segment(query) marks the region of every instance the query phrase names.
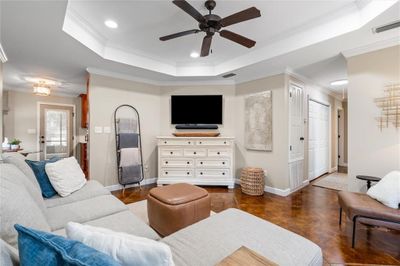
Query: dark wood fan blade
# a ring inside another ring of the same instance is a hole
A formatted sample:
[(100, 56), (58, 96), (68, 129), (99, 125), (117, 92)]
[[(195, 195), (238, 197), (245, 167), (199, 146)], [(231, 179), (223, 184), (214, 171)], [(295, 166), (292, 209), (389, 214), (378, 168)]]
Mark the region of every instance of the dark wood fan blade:
[(210, 51), (211, 43), (212, 39), (212, 35), (208, 35), (203, 38), (203, 40), (201, 50), (201, 55), (199, 56), (203, 57), (208, 56)]
[(172, 34), (158, 38), (162, 41), (165, 41), (179, 37), (185, 36), (191, 34), (197, 33), (201, 30), (192, 29), (194, 30), (189, 30)]
[(195, 19), (199, 22), (205, 22), (204, 16), (200, 13), (192, 6), (187, 2), (184, 0), (174, 0), (173, 3), (184, 11)]
[(243, 36), (227, 30), (223, 30), (221, 31), (220, 32), (220, 36), (242, 45), (248, 48), (249, 48), (253, 47), (256, 43), (256, 42)]
[(249, 8), (240, 12), (236, 13), (224, 18), (221, 21), (221, 26), (224, 27), (241, 22), (259, 17), (261, 16), (260, 10), (254, 7), (250, 7), (252, 8)]

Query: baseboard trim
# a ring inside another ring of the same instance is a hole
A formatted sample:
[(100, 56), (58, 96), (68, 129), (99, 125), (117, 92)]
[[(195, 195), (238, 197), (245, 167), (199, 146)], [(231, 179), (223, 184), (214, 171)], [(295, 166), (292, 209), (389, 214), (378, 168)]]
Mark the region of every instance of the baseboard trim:
[[(123, 186), (119, 184), (114, 184), (116, 185), (106, 186), (105, 188), (110, 191), (113, 191), (120, 190), (124, 188)], [(139, 184), (143, 185), (146, 185), (153, 184), (157, 182), (157, 178), (147, 178), (149, 179), (145, 179)], [(140, 185), (136, 184), (131, 184), (133, 185), (128, 185), (124, 187), (126, 188), (137, 187)]]
[(338, 171), (338, 167), (336, 165), (334, 168), (333, 166), (330, 170), (329, 168), (329, 173), (333, 173)]
[(270, 193), (280, 196), (286, 197), (287, 196), (291, 193), (290, 188), (285, 189), (281, 189), (272, 187), (266, 185), (264, 188), (264, 191)]

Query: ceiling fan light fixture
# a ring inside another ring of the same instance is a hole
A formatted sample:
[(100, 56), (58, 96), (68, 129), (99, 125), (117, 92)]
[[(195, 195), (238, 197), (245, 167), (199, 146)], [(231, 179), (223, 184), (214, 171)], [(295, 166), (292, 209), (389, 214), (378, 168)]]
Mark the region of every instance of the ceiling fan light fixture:
[(35, 95), (42, 96), (49, 96), (51, 92), (50, 88), (51, 87), (43, 82), (39, 82), (33, 86), (33, 92)]
[(199, 53), (195, 52), (191, 52), (190, 57), (194, 58), (198, 58), (200, 56)]
[(339, 86), (348, 84), (348, 80), (346, 79), (343, 79), (339, 80), (333, 81), (329, 84), (332, 86)]
[(117, 22), (116, 22), (113, 20), (107, 20), (103, 23), (109, 28), (114, 29), (118, 28), (118, 26)]

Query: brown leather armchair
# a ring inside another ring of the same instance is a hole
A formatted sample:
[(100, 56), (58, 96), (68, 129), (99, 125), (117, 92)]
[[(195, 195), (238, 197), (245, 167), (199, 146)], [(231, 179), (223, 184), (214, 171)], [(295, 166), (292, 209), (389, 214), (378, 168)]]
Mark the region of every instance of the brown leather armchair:
[(355, 238), (356, 228), (357, 222), (369, 225), (383, 227), (395, 230), (400, 230), (400, 209), (394, 209), (386, 206), (377, 201), (366, 194), (349, 192), (345, 191), (338, 192), (338, 197), (340, 206), (339, 225), (341, 224), (342, 218), (342, 210), (346, 213), (348, 218), (353, 221), (352, 240), (352, 246), (354, 249), (355, 243)]

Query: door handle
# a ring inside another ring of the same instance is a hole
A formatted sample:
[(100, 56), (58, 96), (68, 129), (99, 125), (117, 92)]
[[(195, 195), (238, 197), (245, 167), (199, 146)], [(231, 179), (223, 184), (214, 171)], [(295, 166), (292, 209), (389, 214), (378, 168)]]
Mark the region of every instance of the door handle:
[(304, 141), (304, 137), (300, 137), (300, 140), (303, 141)]

